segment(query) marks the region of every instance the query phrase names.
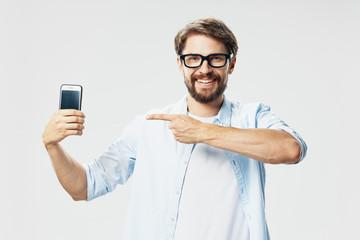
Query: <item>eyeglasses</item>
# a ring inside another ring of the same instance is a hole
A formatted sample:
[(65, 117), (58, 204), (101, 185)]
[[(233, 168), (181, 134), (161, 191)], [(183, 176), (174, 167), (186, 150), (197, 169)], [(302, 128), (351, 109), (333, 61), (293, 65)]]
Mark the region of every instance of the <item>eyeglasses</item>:
[(183, 60), (184, 63), (186, 67), (191, 68), (197, 68), (201, 66), (204, 60), (207, 60), (209, 65), (214, 68), (219, 68), (224, 67), (227, 63), (228, 59), (233, 57), (233, 54), (222, 54), (218, 53), (220, 54), (211, 54), (207, 56), (203, 56), (199, 54), (191, 54), (181, 55), (179, 56), (181, 60)]

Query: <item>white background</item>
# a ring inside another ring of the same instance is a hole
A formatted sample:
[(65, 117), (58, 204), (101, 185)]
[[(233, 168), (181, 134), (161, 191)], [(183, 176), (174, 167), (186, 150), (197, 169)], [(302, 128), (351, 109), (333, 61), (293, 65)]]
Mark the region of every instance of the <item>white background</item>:
[(123, 231), (131, 184), (120, 186), (112, 193), (90, 202), (74, 202), (60, 186), (42, 143), (41, 134), (52, 113), (58, 109), (59, 86), (63, 83), (77, 83), (84, 87), (83, 110), (86, 115), (86, 127), (83, 137), (69, 137), (62, 144), (71, 155), (82, 163), (91, 161), (119, 136), (124, 128), (135, 116), (176, 101), (187, 92), (177, 68), (173, 40), (178, 30), (190, 21), (209, 16), (222, 19), (237, 36), (240, 48), (235, 72), (231, 75), (227, 93), (229, 98), (245, 103), (259, 101), (267, 104), (305, 139), (309, 148), (307, 157), (301, 164), (293, 166), (267, 166), (267, 219), (272, 239), (280, 240), (313, 239), (356, 239), (358, 234), (360, 209), (359, 164), (359, 131), (360, 31), (360, 1), (340, 0), (208, 1), (128, 1), (88, 0), (50, 1), (0, 0), (0, 196), (0, 239), (75, 239), (120, 239)]

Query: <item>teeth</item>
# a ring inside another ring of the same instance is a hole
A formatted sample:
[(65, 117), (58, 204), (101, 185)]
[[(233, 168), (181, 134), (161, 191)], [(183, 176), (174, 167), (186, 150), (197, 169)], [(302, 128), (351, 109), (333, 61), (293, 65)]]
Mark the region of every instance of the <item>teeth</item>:
[(198, 79), (197, 81), (201, 83), (209, 83), (213, 81), (214, 80), (206, 80)]

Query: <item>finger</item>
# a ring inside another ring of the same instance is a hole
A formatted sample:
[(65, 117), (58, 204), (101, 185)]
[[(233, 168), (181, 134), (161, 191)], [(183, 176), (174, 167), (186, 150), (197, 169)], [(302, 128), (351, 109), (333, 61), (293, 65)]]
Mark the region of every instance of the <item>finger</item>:
[(172, 114), (151, 114), (146, 117), (147, 120), (161, 120), (170, 121), (174, 120), (177, 116), (178, 115)]
[(84, 113), (78, 110), (72, 109), (63, 109), (58, 111), (64, 116), (74, 116), (83, 117), (83, 118), (85, 117)]
[(81, 132), (84, 128), (84, 125), (75, 123), (69, 123), (71, 124), (66, 124), (65, 127), (67, 130), (81, 130)]
[(75, 135), (82, 135), (83, 132), (80, 130), (67, 130), (66, 132), (66, 136)]
[(85, 120), (83, 117), (73, 116), (66, 116), (68, 117), (64, 117), (64, 122), (67, 123), (78, 123), (82, 124), (86, 121)]

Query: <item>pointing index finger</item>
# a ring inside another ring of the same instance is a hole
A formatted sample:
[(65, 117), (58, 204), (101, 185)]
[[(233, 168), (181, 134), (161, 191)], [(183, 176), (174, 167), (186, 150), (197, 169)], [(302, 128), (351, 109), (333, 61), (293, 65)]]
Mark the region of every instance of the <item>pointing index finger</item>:
[(150, 114), (148, 115), (147, 115), (146, 119), (149, 120), (160, 120), (171, 121), (176, 118), (174, 114)]

